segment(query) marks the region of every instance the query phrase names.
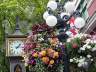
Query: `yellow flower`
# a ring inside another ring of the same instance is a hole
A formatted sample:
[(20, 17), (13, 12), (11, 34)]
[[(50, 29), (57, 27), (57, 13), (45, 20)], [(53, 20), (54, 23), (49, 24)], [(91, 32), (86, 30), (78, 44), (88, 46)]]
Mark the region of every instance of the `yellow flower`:
[(38, 54), (37, 53), (33, 53), (33, 57), (38, 57)]
[(50, 65), (54, 64), (54, 60), (50, 60), (49, 64), (52, 64)]
[(48, 64), (49, 60), (49, 57), (42, 57), (42, 61), (46, 64)]
[(44, 50), (40, 52), (41, 56), (46, 56), (46, 51)]

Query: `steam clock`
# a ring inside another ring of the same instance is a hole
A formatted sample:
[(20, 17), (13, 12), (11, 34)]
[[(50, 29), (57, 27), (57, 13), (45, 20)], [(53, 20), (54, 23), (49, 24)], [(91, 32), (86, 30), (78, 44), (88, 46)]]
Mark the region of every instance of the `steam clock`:
[(23, 56), (23, 46), (25, 42), (26, 38), (26, 34), (25, 36), (21, 31), (20, 33), (20, 30), (18, 22), (19, 24), (19, 19), (20, 18), (16, 17), (16, 25), (15, 32), (12, 34), (7, 36), (6, 41), (6, 55), (9, 59), (10, 63), (10, 72), (26, 72), (26, 70), (24, 64), (22, 54)]

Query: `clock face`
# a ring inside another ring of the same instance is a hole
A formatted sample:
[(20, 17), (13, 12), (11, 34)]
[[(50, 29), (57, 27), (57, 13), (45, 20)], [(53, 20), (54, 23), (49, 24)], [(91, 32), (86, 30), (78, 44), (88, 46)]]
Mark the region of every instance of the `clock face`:
[(22, 56), (24, 54), (23, 49), (24, 43), (26, 42), (26, 38), (9, 38), (7, 39), (6, 40), (6, 56)]
[(13, 54), (17, 56), (21, 54), (23, 51), (22, 49), (24, 44), (22, 40), (15, 40), (10, 43), (10, 48)]

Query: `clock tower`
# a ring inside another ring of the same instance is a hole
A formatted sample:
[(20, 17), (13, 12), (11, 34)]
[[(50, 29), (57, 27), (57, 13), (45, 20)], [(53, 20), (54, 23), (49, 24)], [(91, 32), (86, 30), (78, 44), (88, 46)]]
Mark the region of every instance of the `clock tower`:
[(25, 66), (23, 60), (24, 62), (22, 55), (24, 54), (23, 51), (23, 46), (26, 40), (26, 35), (24, 35), (20, 30), (18, 22), (19, 24), (19, 19), (20, 18), (16, 17), (16, 25), (15, 32), (12, 34), (7, 36), (6, 41), (6, 55), (9, 59), (10, 63), (10, 72), (26, 72)]

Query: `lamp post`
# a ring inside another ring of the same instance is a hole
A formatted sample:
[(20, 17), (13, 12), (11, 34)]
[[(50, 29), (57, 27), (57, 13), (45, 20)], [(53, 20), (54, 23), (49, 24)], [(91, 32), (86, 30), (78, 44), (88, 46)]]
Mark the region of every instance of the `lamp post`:
[[(62, 0), (55, 0), (57, 1), (53, 0), (49, 0), (48, 4), (47, 5), (47, 10), (48, 11), (44, 12), (43, 17), (46, 22), (47, 25), (51, 27), (55, 27), (53, 26), (58, 27), (59, 27), (59, 29), (63, 30), (64, 35), (63, 33), (63, 35), (62, 38), (66, 36), (67, 34), (68, 37), (66, 38), (70, 37), (70, 34), (72, 34), (72, 31), (70, 29), (79, 29), (81, 29), (85, 24), (85, 23), (84, 19), (80, 17), (80, 12), (78, 11), (74, 11), (75, 7), (75, 5), (73, 1), (69, 1), (64, 4), (66, 5), (60, 4), (60, 1)], [(64, 54), (63, 55), (64, 68), (62, 69), (64, 69), (63, 72), (70, 72), (69, 65), (69, 60), (67, 52), (67, 48), (64, 48), (63, 44), (62, 47), (61, 45)], [(70, 24), (70, 28), (68, 31), (67, 29), (66, 31), (66, 26), (69, 22)], [(60, 42), (62, 42), (62, 39), (59, 39)], [(58, 35), (58, 39), (60, 35), (62, 35), (62, 34), (60, 34)]]

